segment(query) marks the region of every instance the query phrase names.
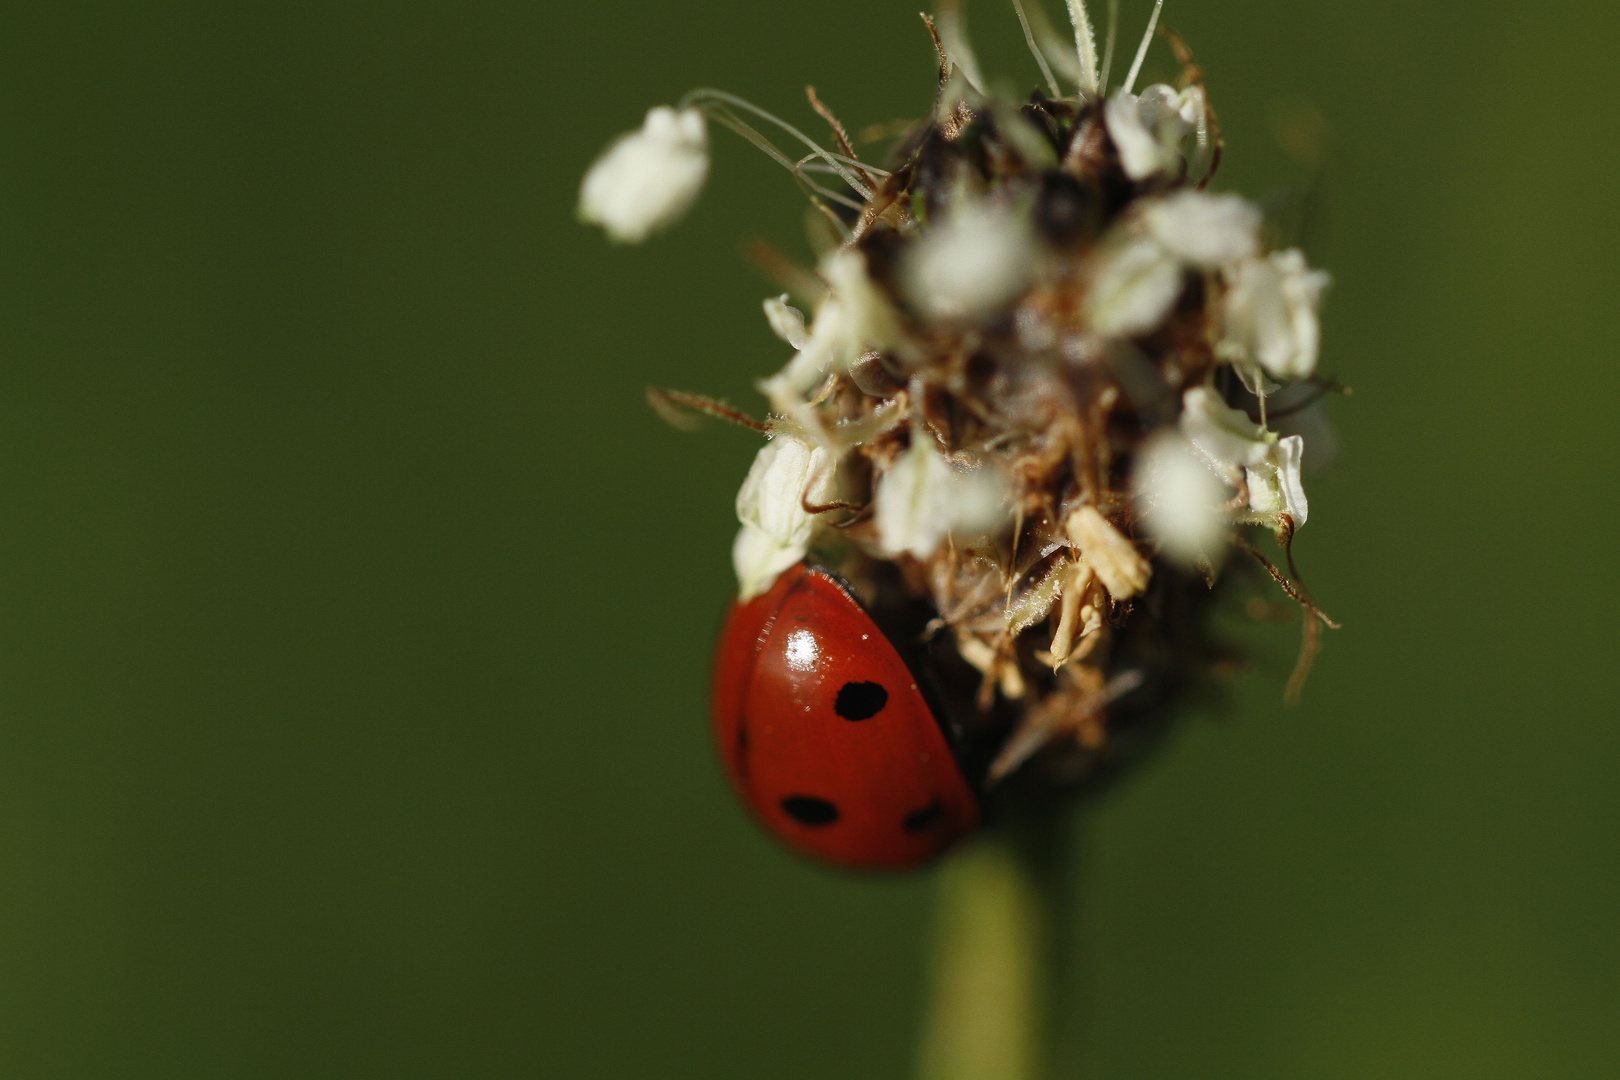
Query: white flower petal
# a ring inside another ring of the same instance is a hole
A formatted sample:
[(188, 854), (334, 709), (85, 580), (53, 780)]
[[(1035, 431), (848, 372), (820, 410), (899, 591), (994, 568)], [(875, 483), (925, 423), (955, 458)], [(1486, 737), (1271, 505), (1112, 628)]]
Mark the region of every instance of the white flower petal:
[(705, 123), (702, 113), (692, 108), (679, 112), (665, 105), (650, 109), (641, 128), (620, 137), (603, 152), (586, 173), (582, 183), (577, 211), (581, 220), (602, 226), (613, 241), (636, 244), (682, 215), (695, 200), (707, 176), (709, 166)]
[(1144, 214), (1144, 221), (1150, 234), (1169, 251), (1187, 263), (1203, 269), (1217, 269), (1224, 265), (1250, 257), (1258, 250), (1261, 215), (1259, 208), (1234, 194), (1211, 194), (1193, 189), (1184, 189), (1150, 204)]
[(1267, 460), (1271, 450), (1273, 437), (1241, 411), (1230, 407), (1210, 388), (1199, 386), (1188, 390), (1183, 397), (1183, 410), (1179, 419), (1180, 431), (1210, 466), (1228, 475), (1231, 469), (1257, 465)]
[(844, 363), (850, 349), (848, 324), (843, 303), (837, 295), (829, 295), (818, 308), (814, 322), (803, 345), (784, 368), (765, 382), (764, 386), (774, 408), (785, 413), (802, 402), (803, 396), (817, 386), (835, 366)]
[(1308, 518), (1308, 504), (1301, 481), (1300, 468), (1303, 452), (1303, 438), (1296, 435), (1279, 440), (1263, 463), (1245, 471), (1250, 497), (1249, 508), (1252, 512), (1264, 514), (1286, 513), (1291, 517), (1296, 528), (1303, 526)]
[(1207, 120), (1207, 106), (1203, 87), (1195, 84), (1184, 89), (1177, 94), (1176, 111), (1179, 118), (1189, 132), (1197, 131), (1200, 124)]
[(806, 545), (786, 542), (751, 525), (744, 524), (740, 529), (733, 543), (732, 554), (733, 566), (739, 582), (739, 600), (746, 601), (767, 591), (783, 571), (803, 559), (807, 549)]
[(1168, 119), (1179, 120), (1180, 100), (1178, 92), (1167, 84), (1153, 84), (1146, 87), (1138, 97), (1138, 116), (1145, 125), (1151, 129)]
[(803, 314), (797, 309), (788, 304), (788, 294), (784, 293), (777, 297), (771, 297), (764, 300), (763, 307), (768, 324), (773, 333), (796, 350), (801, 350), (808, 344), (810, 337)]
[[(1174, 170), (1180, 163), (1179, 141), (1185, 130), (1175, 109), (1164, 110), (1159, 90), (1166, 90), (1174, 100), (1175, 92), (1170, 87), (1148, 87), (1141, 98), (1121, 91), (1115, 93), (1105, 105), (1106, 126), (1119, 155), (1122, 168), (1131, 180), (1141, 181), (1159, 172)], [(1165, 126), (1161, 122), (1167, 119), (1174, 121), (1173, 125)]]
[(1221, 354), (1246, 357), (1280, 380), (1308, 377), (1315, 369), (1319, 340), (1318, 306), (1330, 279), (1324, 271), (1308, 269), (1301, 251), (1293, 249), (1242, 262), (1231, 270), (1231, 285), (1223, 308)]
[(783, 369), (760, 384), (773, 409), (787, 417), (818, 442), (827, 442), (826, 431), (812, 408), (806, 404), (806, 396), (834, 370), (847, 370), (867, 349), (884, 350), (902, 338), (894, 307), (868, 276), (865, 258), (859, 251), (846, 247), (831, 252), (821, 263), (821, 275), (831, 288), (822, 302), (804, 344)]
[(766, 590), (781, 571), (805, 556), (816, 521), (802, 506), (807, 497), (812, 503), (826, 501), (833, 482), (829, 451), (791, 435), (778, 435), (760, 449), (736, 498), (736, 514), (744, 526), (733, 547), (733, 559), (743, 600)]
[(980, 203), (972, 203), (958, 210), (905, 251), (901, 267), (901, 284), (907, 298), (928, 316), (945, 319), (979, 320), (998, 313), (1027, 288), (1037, 269), (1039, 251), (1027, 221), (1020, 215)]
[(968, 470), (953, 466), (951, 523), (950, 532), (964, 540), (973, 540), (993, 533), (1008, 521), (1009, 509), (1003, 477), (995, 470), (985, 467)]
[(891, 555), (908, 553), (921, 560), (930, 557), (949, 533), (965, 540), (981, 537), (1006, 521), (1007, 507), (1000, 478), (990, 469), (962, 470), (949, 463), (927, 437), (914, 433), (912, 447), (879, 477), (874, 491), (874, 515), (881, 545)]
[(1200, 556), (1216, 560), (1223, 550), (1228, 519), (1221, 509), (1229, 490), (1210, 470), (1185, 438), (1166, 431), (1147, 444), (1139, 453), (1132, 477), (1132, 490), (1144, 530), (1159, 543), (1162, 555), (1188, 569), (1195, 567)]
[(864, 255), (856, 249), (845, 247), (832, 252), (822, 260), (820, 271), (842, 308), (844, 338), (834, 362), (845, 367), (868, 349), (885, 350), (900, 337), (898, 318), (889, 300), (871, 279)]
[(1286, 511), (1293, 517), (1296, 527), (1305, 525), (1308, 515), (1308, 502), (1302, 485), (1301, 470), (1304, 452), (1302, 436), (1295, 435), (1280, 439), (1276, 446), (1274, 455)]
[(1183, 270), (1176, 258), (1151, 239), (1139, 238), (1123, 244), (1104, 256), (1092, 282), (1086, 301), (1086, 314), (1092, 329), (1106, 336), (1125, 337), (1138, 335), (1154, 329), (1169, 311), (1183, 289)]

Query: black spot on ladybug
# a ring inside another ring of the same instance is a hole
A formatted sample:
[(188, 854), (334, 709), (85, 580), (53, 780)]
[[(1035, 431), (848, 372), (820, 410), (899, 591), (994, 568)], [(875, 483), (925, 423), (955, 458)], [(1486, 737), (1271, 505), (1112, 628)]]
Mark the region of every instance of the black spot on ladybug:
[(747, 778), (750, 772), (749, 761), (750, 740), (746, 724), (740, 724), (737, 730), (736, 745), (738, 771), (743, 778)]
[(804, 795), (792, 795), (784, 798), (779, 802), (782, 808), (788, 815), (801, 824), (812, 827), (824, 827), (837, 821), (840, 815), (836, 806), (829, 801), (817, 797)]
[(849, 721), (861, 721), (876, 715), (887, 703), (888, 693), (880, 684), (873, 682), (849, 682), (840, 687), (833, 707), (837, 715)]
[(924, 807), (907, 814), (903, 820), (903, 826), (908, 833), (918, 833), (924, 831), (940, 820), (943, 812), (943, 804), (937, 799)]

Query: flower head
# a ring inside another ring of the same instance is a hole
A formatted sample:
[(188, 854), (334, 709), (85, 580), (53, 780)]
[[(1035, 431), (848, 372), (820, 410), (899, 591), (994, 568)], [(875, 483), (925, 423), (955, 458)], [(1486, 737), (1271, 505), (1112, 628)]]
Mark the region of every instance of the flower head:
[[(935, 105), (879, 163), (865, 160), (823, 103), (810, 99), (832, 131), (831, 149), (787, 121), (719, 90), (695, 91), (685, 99), (785, 164), (836, 241), (813, 268), (782, 276), (816, 305), (809, 320), (782, 295), (764, 302), (766, 321), (792, 354), (758, 384), (769, 402), (771, 441), (759, 452), (737, 499), (742, 527), (732, 551), (742, 598), (756, 596), (796, 561), (810, 556), (842, 575), (861, 599), (891, 610), (922, 610), (954, 723), (996, 763), (975, 781), (1074, 785), (1107, 775), (1211, 665), (1210, 611), (1234, 575), (1223, 570), (1229, 549), (1258, 553), (1244, 533), (1263, 526), (1287, 544), (1309, 512), (1300, 476), (1304, 439), (1271, 430), (1266, 395), (1311, 376), (1317, 360), (1317, 306), (1327, 278), (1296, 251), (1267, 251), (1260, 207), (1236, 194), (1207, 191), (1220, 145), (1198, 70), (1187, 59), (1179, 89), (1160, 83), (1133, 94), (1151, 30), (1120, 87), (1109, 87), (1081, 0), (1069, 0), (1076, 45), (1057, 63), (1050, 35), (1029, 35), (1054, 92), (1005, 101), (979, 73), (957, 18), (939, 21), (940, 78)], [(653, 139), (645, 130), (613, 148), (591, 174), (662, 176), (662, 199), (623, 199), (643, 211), (615, 235), (643, 234), (688, 203), (703, 172), (702, 140)], [(662, 156), (689, 161), (688, 178), (628, 164)], [(1058, 92), (1054, 70), (1071, 80), (1072, 98)], [(1296, 600), (1305, 594), (1265, 562)], [(962, 670), (981, 677), (963, 693)]]

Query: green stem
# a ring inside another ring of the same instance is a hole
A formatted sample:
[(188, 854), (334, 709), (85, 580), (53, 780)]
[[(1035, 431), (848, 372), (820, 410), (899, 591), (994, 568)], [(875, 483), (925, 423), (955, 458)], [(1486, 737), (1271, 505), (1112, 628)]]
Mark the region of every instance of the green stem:
[(1050, 1020), (1062, 947), (1057, 930), (1067, 901), (1064, 814), (1047, 806), (988, 834), (957, 852), (940, 872), (934, 932), (931, 999), (923, 1027), (918, 1062), (919, 1080), (1040, 1080), (1050, 1069)]

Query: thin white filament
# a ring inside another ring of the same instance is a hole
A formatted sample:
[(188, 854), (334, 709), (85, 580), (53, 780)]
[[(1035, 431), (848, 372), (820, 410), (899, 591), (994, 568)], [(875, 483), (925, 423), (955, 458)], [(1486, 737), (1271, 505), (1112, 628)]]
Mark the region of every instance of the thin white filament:
[(863, 211), (865, 206), (849, 197), (837, 192), (801, 175), (800, 179), (808, 189), (813, 191), (822, 198), (856, 211)]
[[(709, 88), (700, 88), (689, 92), (680, 101), (680, 107), (701, 106), (711, 100), (746, 110), (776, 125), (810, 149), (813, 154), (832, 165), (846, 183), (864, 199), (871, 199), (872, 192), (850, 169), (835, 160), (832, 154), (792, 125), (761, 108), (741, 98), (723, 91)], [(792, 170), (792, 164), (783, 157), (778, 160)], [(765, 145), (759, 146), (762, 150), (771, 144), (765, 139)]]
[[(749, 125), (736, 117), (723, 105), (711, 105), (703, 110), (711, 119), (736, 133), (790, 172), (814, 205), (840, 233), (847, 241), (850, 231), (840, 218), (830, 210), (824, 199), (838, 202), (858, 210), (865, 209), (862, 205), (809, 179), (804, 169), (787, 157), (765, 137)], [(841, 177), (846, 175), (840, 167), (833, 167)]]
[(1099, 80), (1099, 89), (1102, 96), (1106, 96), (1109, 77), (1117, 39), (1119, 4), (1118, 0), (1108, 0), (1108, 20), (1103, 60)]
[[(856, 160), (835, 152), (827, 152), (826, 157), (860, 169), (875, 176), (887, 177), (892, 174), (887, 170)], [(823, 156), (813, 153), (800, 159), (798, 163), (800, 167), (810, 169), (809, 163)], [(813, 167), (813, 171), (835, 172), (834, 166), (824, 164)]]
[(1036, 1), (1024, 9), (1032, 32), (1041, 50), (1051, 67), (1055, 76), (1061, 81), (1078, 81), (1080, 69), (1078, 56), (1075, 52), (1072, 36), (1060, 33), (1051, 21), (1040, 0)]
[(1085, 97), (1095, 97), (1098, 92), (1098, 75), (1096, 50), (1094, 36), (1083, 0), (1067, 0), (1067, 6), (1075, 31), (1076, 47), (1080, 64), (1079, 92)]
[(1045, 57), (1037, 45), (1021, 0), (1011, 0), (1021, 26), (1028, 49), (1035, 58), (1049, 89), (1051, 98), (1055, 99), (1062, 95), (1052, 71)]
[(1159, 16), (1164, 0), (1156, 0), (1151, 17), (1123, 87), (1124, 93), (1131, 93), (1154, 34)]
[(807, 188), (823, 198), (854, 210), (863, 212), (865, 205), (843, 194), (825, 186), (809, 178), (806, 174), (813, 173), (829, 175), (837, 175), (832, 167), (818, 161), (812, 155), (794, 164), (795, 177)]
[(1197, 119), (1195, 127), (1196, 139), (1196, 155), (1200, 174), (1208, 167), (1209, 133), (1207, 104), (1204, 95), (1200, 90), (1197, 97)]

